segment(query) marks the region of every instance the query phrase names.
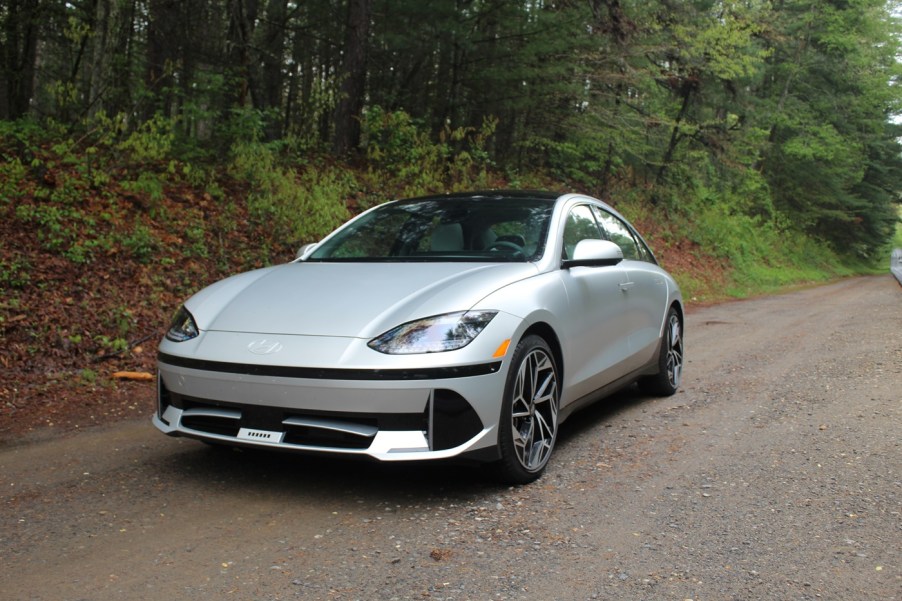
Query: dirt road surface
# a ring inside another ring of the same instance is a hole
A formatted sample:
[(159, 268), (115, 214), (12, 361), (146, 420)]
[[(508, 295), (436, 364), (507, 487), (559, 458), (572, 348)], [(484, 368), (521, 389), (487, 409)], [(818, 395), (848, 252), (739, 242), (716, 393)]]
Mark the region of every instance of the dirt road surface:
[(198, 599), (447, 600), (535, 599), (540, 600), (900, 600), (902, 594), (902, 289), (890, 275), (847, 280), (829, 286), (694, 310), (687, 322), (687, 365), (683, 390), (671, 399), (649, 398), (632, 389), (576, 415), (564, 426), (549, 472), (536, 484), (515, 488), (494, 486), (480, 471), (461, 466), (423, 465), (393, 466), (213, 449), (193, 441), (163, 437), (146, 421), (121, 423), (53, 439), (7, 440), (0, 449), (0, 600), (194, 600)]

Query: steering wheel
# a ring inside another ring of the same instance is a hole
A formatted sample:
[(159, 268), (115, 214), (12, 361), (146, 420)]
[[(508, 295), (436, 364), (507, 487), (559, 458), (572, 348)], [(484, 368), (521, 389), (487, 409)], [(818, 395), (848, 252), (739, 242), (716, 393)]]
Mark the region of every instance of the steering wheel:
[(488, 250), (499, 249), (505, 249), (513, 251), (514, 253), (525, 257), (525, 251), (522, 247), (515, 243), (505, 240), (497, 240), (488, 246)]

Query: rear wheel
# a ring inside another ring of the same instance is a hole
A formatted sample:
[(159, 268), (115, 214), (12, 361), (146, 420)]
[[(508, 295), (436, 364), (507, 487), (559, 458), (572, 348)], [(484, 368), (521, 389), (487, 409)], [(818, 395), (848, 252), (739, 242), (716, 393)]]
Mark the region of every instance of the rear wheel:
[(646, 392), (659, 396), (669, 396), (675, 394), (681, 383), (684, 357), (683, 344), (683, 333), (682, 322), (675, 308), (670, 308), (659, 353), (658, 362), (659, 372), (652, 376), (648, 376), (639, 380), (640, 387)]
[(559, 395), (558, 370), (552, 352), (547, 344), (541, 337), (532, 335), (523, 339), (516, 347), (506, 383), (502, 406), (498, 444), (501, 458), (495, 465), (498, 477), (508, 483), (521, 484), (530, 482), (539, 478), (547, 465), (555, 444), (558, 424)]

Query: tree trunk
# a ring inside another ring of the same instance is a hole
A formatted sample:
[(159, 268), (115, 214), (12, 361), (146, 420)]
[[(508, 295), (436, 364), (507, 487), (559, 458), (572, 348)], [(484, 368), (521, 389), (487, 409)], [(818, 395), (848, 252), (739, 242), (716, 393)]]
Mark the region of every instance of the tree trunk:
[(150, 119), (158, 110), (167, 116), (171, 114), (174, 97), (173, 92), (174, 80), (173, 76), (179, 43), (178, 37), (180, 12), (178, 0), (149, 0), (149, 16), (147, 34), (147, 66), (145, 74), (145, 82), (147, 89), (153, 93), (154, 100), (143, 111), (145, 119)]
[(39, 29), (44, 3), (38, 0), (11, 0), (5, 12), (3, 27), (5, 31), (6, 43), (2, 49), (2, 78), (0, 82), (0, 119), (16, 119), (23, 116), (28, 112), (34, 92)]
[[(655, 181), (655, 185), (660, 185), (663, 181), (667, 169), (673, 160), (674, 153), (678, 144), (682, 138), (680, 131), (681, 124), (686, 115), (694, 89), (694, 85), (691, 79), (683, 82), (681, 90), (682, 96), (682, 100), (681, 107), (678, 114), (675, 119), (669, 143), (658, 170)], [(657, 204), (656, 200), (652, 199), (653, 204)]]
[(247, 107), (250, 95), (252, 107), (258, 105), (253, 101), (254, 89), (254, 79), (251, 65), (250, 50), (258, 13), (258, 0), (229, 0), (228, 4), (229, 22), (227, 38), (227, 68), (232, 74), (232, 80), (227, 84), (233, 87), (227, 96), (226, 109)]
[(344, 49), (343, 74), (334, 118), (335, 126), (333, 141), (333, 149), (336, 154), (343, 155), (358, 147), (360, 140), (360, 124), (359, 120), (363, 106), (366, 74), (367, 41), (369, 29), (370, 0), (349, 0), (347, 28)]
[(119, 40), (118, 33), (120, 29), (120, 2), (116, 0), (98, 0), (95, 13), (93, 32), (93, 48), (89, 86), (88, 101), (88, 114), (93, 115), (107, 107), (106, 97), (110, 88), (114, 85), (112, 74), (112, 61), (119, 49), (115, 46)]
[(274, 140), (280, 138), (282, 134), (282, 122), (277, 115), (282, 110), (283, 100), (283, 56), (285, 45), (286, 18), (288, 0), (270, 0), (266, 13), (267, 19), (264, 31), (263, 51), (262, 98), (262, 109), (275, 109), (274, 114), (267, 117), (265, 137), (269, 140)]
[(133, 65), (135, 60), (135, 45), (137, 0), (126, 0), (120, 9), (120, 27), (115, 33), (114, 43), (116, 59), (112, 61), (110, 75), (113, 85), (110, 93), (104, 103), (110, 110), (111, 114), (132, 112)]

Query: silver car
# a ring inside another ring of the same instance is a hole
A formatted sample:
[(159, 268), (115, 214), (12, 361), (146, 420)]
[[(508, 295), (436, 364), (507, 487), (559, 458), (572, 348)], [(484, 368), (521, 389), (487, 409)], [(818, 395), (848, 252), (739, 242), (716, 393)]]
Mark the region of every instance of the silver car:
[(560, 424), (577, 409), (635, 381), (650, 394), (672, 395), (680, 384), (683, 361), (683, 304), (677, 283), (658, 264), (640, 234), (610, 206), (583, 195), (490, 191), (393, 201), (364, 212), (315, 245), (302, 248), (296, 261), (229, 277), (195, 294), (180, 308), (159, 348), (159, 407), (152, 421), (164, 433), (217, 443), (374, 458), (383, 461), (432, 460), (463, 457), (491, 463), (501, 481), (524, 484), (539, 477), (550, 459)]

